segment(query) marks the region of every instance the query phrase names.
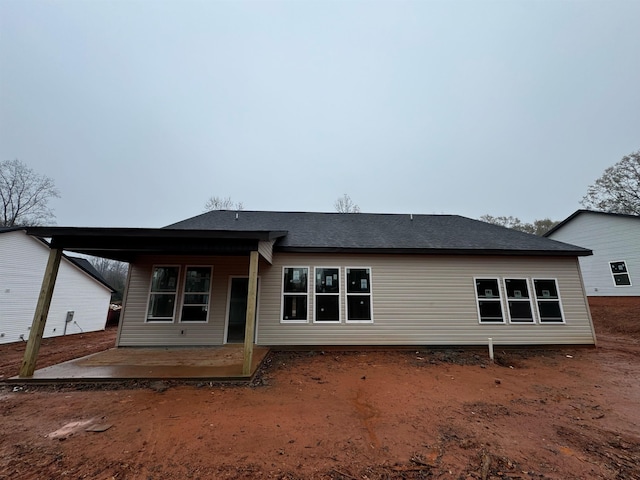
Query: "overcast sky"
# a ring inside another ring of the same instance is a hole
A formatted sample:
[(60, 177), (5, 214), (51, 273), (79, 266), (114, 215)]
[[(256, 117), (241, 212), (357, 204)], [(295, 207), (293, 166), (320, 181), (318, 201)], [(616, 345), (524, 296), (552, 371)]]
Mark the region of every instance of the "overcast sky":
[(52, 202), (59, 225), (160, 227), (200, 213), (210, 195), (229, 196), (253, 210), (332, 211), (335, 199), (347, 192), (364, 212), (451, 213), (476, 218), (484, 214), (517, 216), (526, 221), (543, 218), (563, 219), (576, 209), (589, 184), (624, 155), (640, 149), (640, 1), (634, 1), (192, 1), (1, 1), (0, 6), (0, 160), (19, 159), (40, 173), (53, 178), (63, 197)]

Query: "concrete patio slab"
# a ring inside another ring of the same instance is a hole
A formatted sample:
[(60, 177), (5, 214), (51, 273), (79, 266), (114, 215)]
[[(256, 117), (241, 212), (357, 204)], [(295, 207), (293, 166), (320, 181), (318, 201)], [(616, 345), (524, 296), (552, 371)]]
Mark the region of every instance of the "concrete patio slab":
[(223, 346), (182, 348), (176, 347), (119, 347), (37, 370), (32, 377), (15, 377), (5, 380), (6, 383), (39, 383), (115, 381), (137, 379), (186, 380), (212, 380), (217, 381), (242, 380), (249, 381), (270, 351), (267, 347), (254, 346), (251, 371), (250, 375), (242, 375), (243, 349), (241, 344), (228, 344)]

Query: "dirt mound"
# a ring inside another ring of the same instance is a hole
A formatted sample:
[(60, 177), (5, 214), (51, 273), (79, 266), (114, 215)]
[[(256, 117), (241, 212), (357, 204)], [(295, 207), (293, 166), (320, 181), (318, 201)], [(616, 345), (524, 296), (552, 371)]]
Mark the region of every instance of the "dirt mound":
[(596, 333), (609, 333), (617, 335), (627, 335), (640, 341), (640, 297), (589, 297), (589, 303)]

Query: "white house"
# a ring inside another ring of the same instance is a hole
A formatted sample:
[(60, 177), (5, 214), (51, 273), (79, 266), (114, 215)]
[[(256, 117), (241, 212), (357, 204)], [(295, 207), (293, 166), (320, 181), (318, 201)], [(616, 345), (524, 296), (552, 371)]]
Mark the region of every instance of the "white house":
[(609, 213), (584, 210), (578, 210), (544, 235), (551, 239), (584, 247), (593, 251), (593, 256), (583, 256), (579, 258), (587, 296), (598, 296), (621, 297), (640, 296), (640, 216)]
[[(16, 228), (0, 229), (0, 343), (27, 341), (32, 323), (49, 254), (49, 245), (44, 241), (26, 234), (23, 230)], [(85, 259), (63, 256), (43, 336), (50, 337), (101, 330), (105, 329), (112, 289)]]

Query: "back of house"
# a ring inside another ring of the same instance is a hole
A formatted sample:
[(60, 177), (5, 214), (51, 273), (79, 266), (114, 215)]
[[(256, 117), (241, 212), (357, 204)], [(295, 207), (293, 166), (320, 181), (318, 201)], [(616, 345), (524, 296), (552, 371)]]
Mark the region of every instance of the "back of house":
[[(454, 215), (337, 214), (300, 212), (213, 211), (166, 227), (148, 235), (176, 236), (175, 245), (164, 244), (153, 251), (135, 251), (117, 344), (121, 346), (170, 346), (217, 345), (244, 341), (250, 251), (259, 251), (255, 344), (272, 346), (375, 345), (485, 345), (491, 337), (495, 344), (513, 345), (595, 344), (595, 336), (580, 272), (579, 259), (592, 253), (586, 249)], [(197, 237), (209, 236), (208, 248), (198, 247)]]

